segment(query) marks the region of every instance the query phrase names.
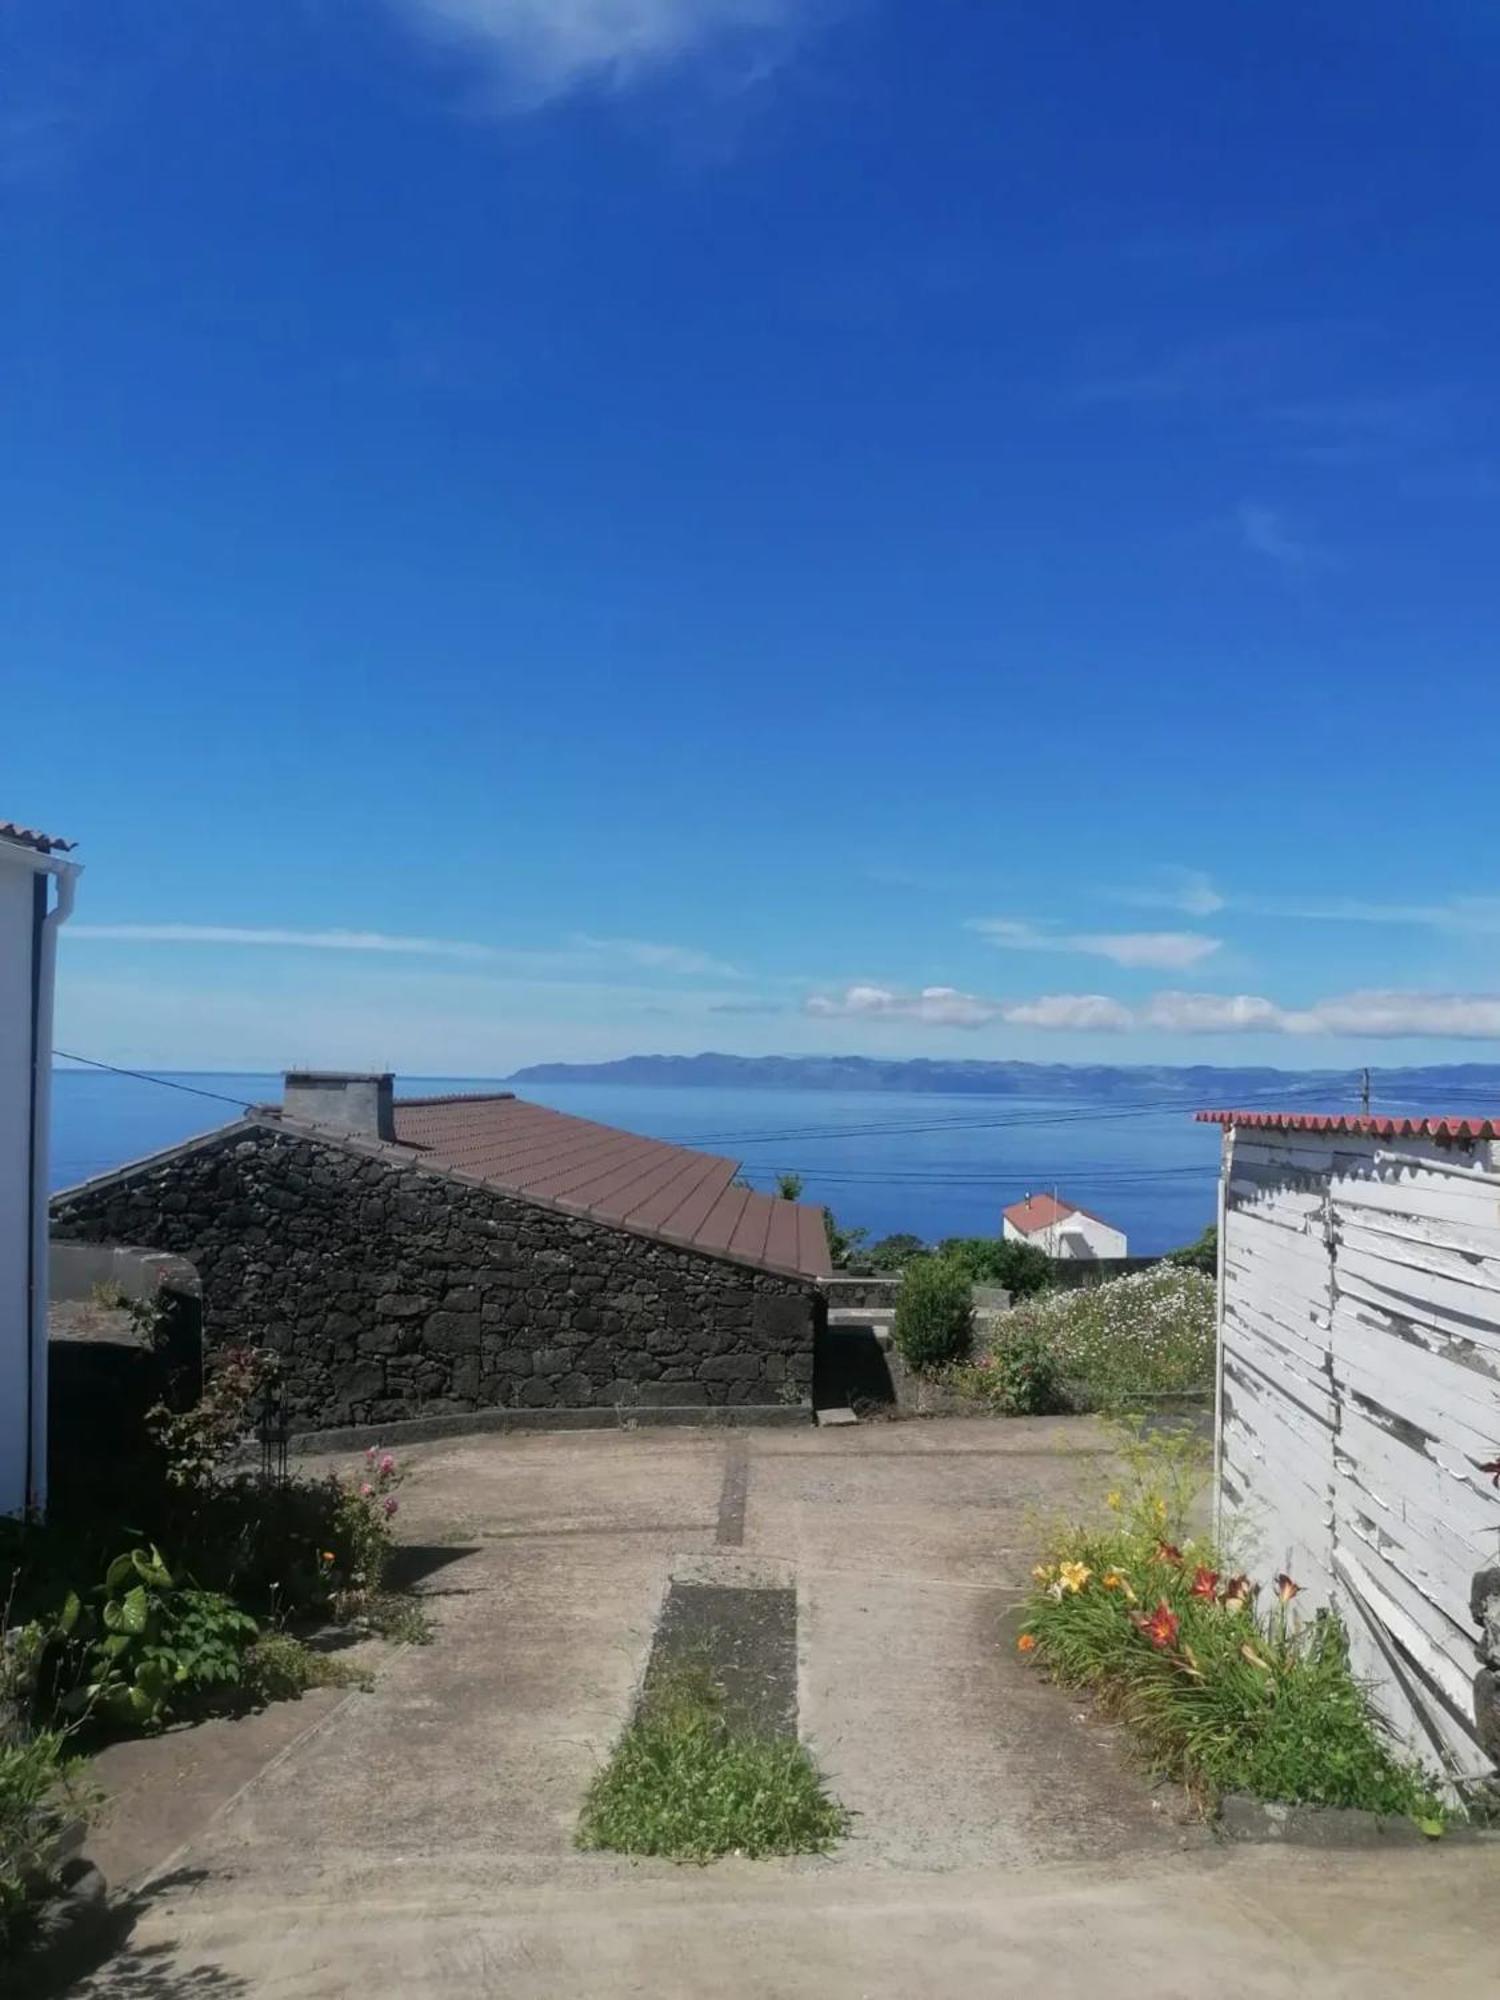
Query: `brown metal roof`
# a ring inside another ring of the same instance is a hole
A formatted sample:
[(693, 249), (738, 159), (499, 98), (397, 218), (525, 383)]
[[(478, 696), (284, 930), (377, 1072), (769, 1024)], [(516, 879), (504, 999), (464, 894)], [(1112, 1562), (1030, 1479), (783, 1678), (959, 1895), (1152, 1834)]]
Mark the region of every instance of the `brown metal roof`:
[(8, 839), (45, 855), (54, 852), (66, 852), (71, 850), (76, 843), (32, 829), (22, 827), (10, 821), (0, 820), (0, 838)]
[(523, 1197), (541, 1200), (692, 1248), (807, 1277), (824, 1276), (832, 1269), (821, 1207), (787, 1201), (736, 1185), (734, 1160), (629, 1133), (507, 1095), (397, 1099), (394, 1108), (396, 1143), (421, 1149), (430, 1160)]

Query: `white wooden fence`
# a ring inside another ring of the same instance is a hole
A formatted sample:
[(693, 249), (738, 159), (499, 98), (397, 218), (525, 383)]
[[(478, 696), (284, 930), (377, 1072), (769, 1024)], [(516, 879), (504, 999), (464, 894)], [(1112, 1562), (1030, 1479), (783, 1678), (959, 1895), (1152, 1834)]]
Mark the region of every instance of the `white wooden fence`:
[(1267, 1573), (1284, 1570), (1306, 1589), (1301, 1607), (1335, 1606), (1349, 1630), (1353, 1663), (1398, 1735), (1455, 1785), (1493, 1772), (1474, 1725), (1475, 1629), (1469, 1611), (1473, 1575), (1500, 1559), (1500, 1496), (1479, 1468), (1500, 1456), (1500, 1146), (1240, 1126), (1226, 1132), (1221, 1231), (1218, 1458), (1219, 1528)]

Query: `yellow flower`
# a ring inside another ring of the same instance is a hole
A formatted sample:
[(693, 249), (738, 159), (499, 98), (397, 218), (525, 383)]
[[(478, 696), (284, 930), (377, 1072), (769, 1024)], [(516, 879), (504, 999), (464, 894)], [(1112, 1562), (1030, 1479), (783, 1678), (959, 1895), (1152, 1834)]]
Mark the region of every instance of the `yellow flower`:
[(1167, 1515), (1167, 1509), (1165, 1501), (1159, 1496), (1153, 1500), (1152, 1509), (1155, 1518), (1160, 1522), (1165, 1522)]
[(1118, 1511), (1122, 1505), (1122, 1495), (1117, 1491), (1111, 1491), (1106, 1497), (1106, 1505), (1112, 1510)]
[(1122, 1592), (1126, 1600), (1132, 1603), (1138, 1601), (1127, 1577), (1119, 1571), (1112, 1569), (1101, 1578), (1102, 1585), (1109, 1590)]
[(1081, 1590), (1093, 1574), (1090, 1568), (1079, 1561), (1063, 1562), (1059, 1567), (1059, 1578), (1064, 1587), (1070, 1592), (1075, 1594)]
[(1050, 1565), (1039, 1564), (1032, 1569), (1033, 1580), (1040, 1584), (1046, 1584), (1051, 1582), (1055, 1574), (1055, 1568)]

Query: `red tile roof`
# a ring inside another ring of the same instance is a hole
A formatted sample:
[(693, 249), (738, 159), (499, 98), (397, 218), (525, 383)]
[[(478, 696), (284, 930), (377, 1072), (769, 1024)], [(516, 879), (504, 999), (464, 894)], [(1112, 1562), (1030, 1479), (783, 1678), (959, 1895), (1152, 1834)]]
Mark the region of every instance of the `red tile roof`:
[(1072, 1203), (1060, 1202), (1047, 1192), (1029, 1196), (1022, 1201), (1012, 1204), (1003, 1211), (1004, 1218), (1024, 1233), (1033, 1234), (1062, 1222), (1072, 1215), (1084, 1215), (1109, 1227), (1114, 1227), (1095, 1213)]
[(0, 837), (31, 848), (42, 854), (71, 851), (75, 843), (28, 828), (24, 828), (10, 821), (0, 820)]
[(736, 1161), (630, 1133), (506, 1095), (396, 1099), (394, 1110), (397, 1144), (420, 1149), (430, 1160), (510, 1192), (708, 1252), (719, 1253), (785, 1273), (817, 1278), (832, 1270), (821, 1207), (791, 1202), (735, 1185)]
[(1500, 1137), (1500, 1120), (1474, 1116), (1369, 1114), (1230, 1110), (1203, 1110), (1196, 1114), (1198, 1121), (1230, 1126), (1380, 1137), (1426, 1137), (1441, 1140), (1476, 1140)]

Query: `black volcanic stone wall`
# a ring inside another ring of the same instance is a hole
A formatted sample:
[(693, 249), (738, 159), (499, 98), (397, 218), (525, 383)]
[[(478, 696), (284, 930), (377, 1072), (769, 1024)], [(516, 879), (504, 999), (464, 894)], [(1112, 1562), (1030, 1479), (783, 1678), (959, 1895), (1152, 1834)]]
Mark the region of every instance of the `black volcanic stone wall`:
[(496, 1408), (764, 1404), (807, 1399), (812, 1379), (818, 1288), (564, 1214), (363, 1151), (248, 1122), (198, 1148), (53, 1204), (53, 1236), (125, 1243), (174, 1252), (191, 1260), (202, 1279), (205, 1351), (236, 1343), (264, 1344), (280, 1354), (288, 1414), (295, 1430), (313, 1430)]

